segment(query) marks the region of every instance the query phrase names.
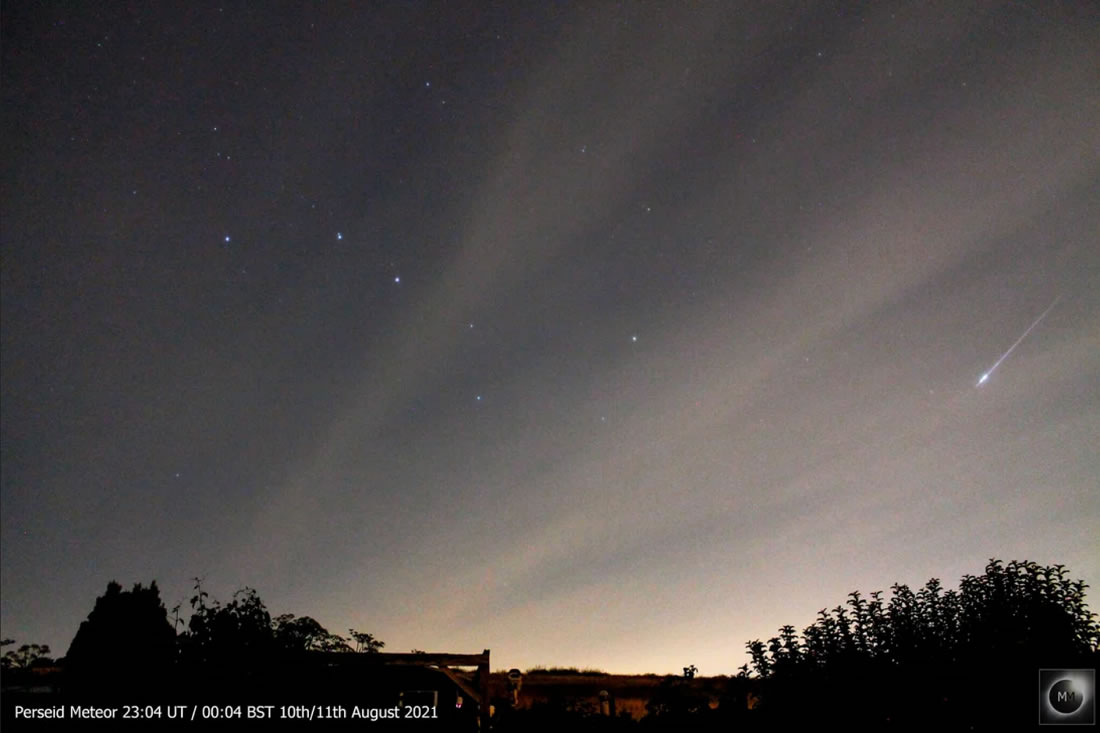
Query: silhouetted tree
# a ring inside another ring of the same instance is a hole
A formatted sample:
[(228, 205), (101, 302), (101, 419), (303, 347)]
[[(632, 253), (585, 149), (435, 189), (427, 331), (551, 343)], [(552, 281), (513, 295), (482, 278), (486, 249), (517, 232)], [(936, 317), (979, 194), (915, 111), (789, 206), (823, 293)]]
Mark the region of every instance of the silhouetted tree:
[[(256, 591), (247, 587), (237, 591), (229, 603), (224, 604), (212, 599), (202, 588), (202, 580), (196, 577), (193, 596), (190, 600), (192, 612), (187, 631), (181, 638), (186, 661), (192, 665), (216, 665), (258, 666), (276, 657), (311, 651), (348, 652), (354, 651), (347, 638), (331, 633), (312, 617), (283, 614), (273, 619)], [(358, 651), (378, 651), (385, 644), (367, 633), (350, 630)]]
[(330, 632), (315, 620), (308, 616), (296, 617), (292, 614), (282, 614), (274, 620), (273, 625), (276, 644), (281, 651), (290, 652), (315, 651), (353, 651), (346, 639)]
[[(23, 644), (18, 649), (6, 651), (0, 661), (0, 668), (15, 672), (28, 669), (34, 664), (50, 663), (54, 661), (49, 657), (50, 649), (48, 645), (32, 644)], [(14, 644), (14, 640), (5, 639), (2, 644), (7, 645)]]
[(155, 581), (145, 588), (139, 582), (129, 591), (124, 591), (118, 582), (110, 581), (104, 594), (97, 598), (94, 608), (80, 626), (65, 656), (66, 674), (70, 683), (81, 688), (93, 688), (123, 684), (135, 688), (145, 687), (172, 667), (176, 657), (175, 632), (170, 624)]
[(360, 632), (354, 629), (349, 629), (349, 635), (356, 643), (354, 652), (369, 653), (379, 652), (386, 644), (374, 638), (373, 635), (365, 632)]
[(201, 581), (196, 578), (195, 595), (191, 598), (192, 614), (183, 642), (186, 660), (191, 664), (223, 666), (229, 664), (252, 666), (261, 664), (273, 657), (278, 649), (271, 617), (255, 589), (245, 587), (235, 592), (231, 601), (225, 604), (209, 599), (209, 595), (201, 589)]
[(1007, 675), (1007, 669), (1029, 670), (1096, 663), (1100, 628), (1084, 600), (1085, 583), (1068, 579), (1061, 565), (1044, 567), (1032, 562), (1003, 562), (993, 559), (980, 577), (964, 576), (957, 591), (944, 589), (935, 577), (915, 593), (907, 585), (895, 584), (887, 604), (878, 591), (866, 599), (856, 590), (844, 606), (820, 610), (817, 621), (803, 631), (800, 639), (789, 625), (766, 644), (756, 639), (746, 644), (751, 659), (739, 677), (747, 680), (749, 668), (765, 683), (762, 709), (810, 712), (815, 698), (821, 710), (852, 694), (852, 679), (859, 679), (862, 714), (897, 721), (906, 717), (913, 723), (989, 710), (987, 706), (965, 705), (964, 700), (1013, 698), (1005, 692), (1012, 685), (1020, 685), (1015, 698), (1022, 700), (1031, 692), (1021, 680), (1031, 680), (1032, 673)]
[(849, 595), (848, 607), (820, 610), (817, 622), (804, 630), (800, 643), (790, 626), (783, 627), (780, 637), (771, 639), (767, 646), (758, 640), (747, 642), (753, 672), (764, 679), (785, 669), (796, 669), (807, 665), (822, 667), (845, 661), (883, 660), (895, 665), (948, 663), (976, 656), (1073, 656), (1095, 652), (1100, 638), (1100, 628), (1084, 602), (1085, 583), (1066, 579), (1063, 566), (1042, 567), (1032, 562), (1012, 562), (1005, 566), (1000, 560), (991, 560), (983, 577), (963, 576), (959, 591), (944, 591), (939, 580), (934, 578), (915, 594), (905, 584), (892, 585), (893, 595), (884, 609), (879, 591), (866, 602), (856, 590)]

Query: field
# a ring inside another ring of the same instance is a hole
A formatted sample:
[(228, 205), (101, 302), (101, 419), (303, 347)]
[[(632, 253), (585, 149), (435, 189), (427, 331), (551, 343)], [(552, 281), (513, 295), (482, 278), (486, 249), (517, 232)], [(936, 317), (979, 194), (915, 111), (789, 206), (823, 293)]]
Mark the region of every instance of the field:
[[(710, 707), (717, 707), (719, 699), (729, 682), (727, 677), (698, 677), (690, 679), (653, 675), (624, 675), (578, 672), (570, 670), (535, 670), (523, 675), (518, 695), (517, 708), (525, 709), (543, 705), (579, 710), (600, 711), (601, 693), (606, 691), (611, 714), (620, 714), (624, 711), (637, 720), (645, 715), (647, 702), (661, 694), (663, 684), (667, 686), (666, 680), (674, 680), (681, 689), (686, 688), (708, 700)], [(495, 700), (508, 698), (508, 681), (507, 673), (495, 672), (490, 676), (490, 695)]]

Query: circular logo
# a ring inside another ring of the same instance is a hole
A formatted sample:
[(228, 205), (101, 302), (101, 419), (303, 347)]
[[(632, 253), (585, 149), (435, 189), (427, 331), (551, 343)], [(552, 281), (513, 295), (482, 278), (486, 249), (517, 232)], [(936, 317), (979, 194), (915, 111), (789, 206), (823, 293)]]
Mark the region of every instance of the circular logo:
[(1078, 688), (1071, 679), (1062, 679), (1053, 685), (1049, 692), (1049, 702), (1052, 708), (1063, 714), (1071, 714), (1080, 708), (1084, 701), (1083, 690)]

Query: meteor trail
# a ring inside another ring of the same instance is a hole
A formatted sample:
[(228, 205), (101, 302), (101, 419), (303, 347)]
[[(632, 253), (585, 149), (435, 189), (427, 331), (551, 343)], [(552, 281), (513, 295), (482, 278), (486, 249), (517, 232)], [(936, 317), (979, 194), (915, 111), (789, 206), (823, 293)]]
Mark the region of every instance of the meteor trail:
[(984, 384), (998, 367), (1027, 336), (1048, 314), (1057, 304), (1060, 299), (1058, 295), (1051, 304), (1023, 333), (1001, 357), (993, 364), (991, 368), (981, 375), (975, 386), (979, 387)]

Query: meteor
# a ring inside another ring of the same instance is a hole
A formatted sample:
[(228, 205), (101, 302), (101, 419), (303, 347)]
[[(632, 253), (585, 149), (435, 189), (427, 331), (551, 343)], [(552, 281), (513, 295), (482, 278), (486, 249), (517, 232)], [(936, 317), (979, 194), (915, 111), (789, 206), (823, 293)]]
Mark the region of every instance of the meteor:
[(975, 386), (979, 387), (986, 383), (992, 374), (998, 367), (1027, 336), (1049, 313), (1057, 304), (1060, 299), (1058, 295), (1051, 304), (1023, 333), (1012, 345), (991, 367), (991, 368), (981, 375)]

